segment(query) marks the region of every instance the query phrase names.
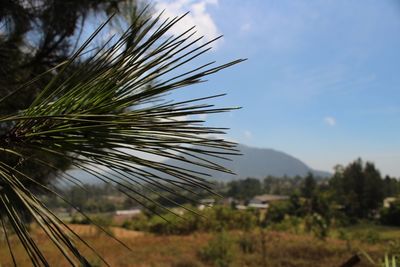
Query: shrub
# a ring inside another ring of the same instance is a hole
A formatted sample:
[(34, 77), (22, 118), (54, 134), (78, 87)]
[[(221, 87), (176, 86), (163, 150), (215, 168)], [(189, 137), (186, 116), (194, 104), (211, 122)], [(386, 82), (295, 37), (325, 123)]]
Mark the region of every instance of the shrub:
[(234, 229), (247, 231), (254, 228), (257, 224), (258, 216), (256, 212), (250, 210), (242, 211), (236, 210), (226, 207), (217, 206), (211, 209), (207, 209), (202, 212), (203, 218), (197, 215), (189, 212), (183, 215), (183, 219), (171, 214), (167, 214), (163, 215), (164, 219), (156, 215), (149, 218), (145, 216), (141, 216), (128, 221), (125, 221), (122, 226), (128, 229), (144, 231), (148, 231), (152, 233), (164, 235), (170, 234), (181, 235), (190, 234), (196, 231), (209, 231), (234, 230)]
[(210, 264), (217, 267), (226, 267), (230, 266), (230, 265), (233, 260), (232, 241), (224, 231), (222, 231), (215, 236), (212, 240), (210, 240), (208, 244), (199, 251), (199, 256), (201, 260), (207, 264)]
[(204, 213), (205, 218), (200, 220), (199, 223), (200, 223), (199, 228), (200, 230), (209, 231), (219, 231), (223, 229), (232, 230), (234, 229), (247, 231), (253, 228), (257, 225), (258, 217), (257, 213), (252, 210), (235, 210), (231, 208), (221, 206), (217, 206), (213, 208), (206, 210)]
[(129, 230), (144, 231), (149, 231), (149, 224), (150, 218), (149, 218), (144, 214), (142, 213), (128, 220), (126, 220), (122, 223), (121, 227), (122, 227)]
[(296, 234), (297, 234), (300, 232), (300, 228), (302, 220), (301, 218), (294, 216), (285, 215), (284, 219), (277, 223), (270, 224), (269, 228), (273, 230), (280, 231), (290, 232)]
[(254, 242), (255, 238), (251, 233), (247, 232), (246, 232), (242, 234), (238, 240), (238, 244), (242, 252), (247, 254), (251, 254), (255, 252), (256, 250), (256, 243)]
[(308, 215), (305, 218), (305, 227), (306, 231), (311, 232), (318, 238), (323, 240), (327, 237), (329, 230), (329, 225), (326, 219), (321, 216), (321, 215), (317, 213), (312, 213), (314, 214)]
[(284, 220), (285, 216), (286, 215), (290, 214), (291, 208), (291, 206), (289, 202), (285, 201), (283, 202), (281, 202), (275, 203), (269, 207), (266, 217), (266, 222), (267, 224), (274, 223), (278, 223)]

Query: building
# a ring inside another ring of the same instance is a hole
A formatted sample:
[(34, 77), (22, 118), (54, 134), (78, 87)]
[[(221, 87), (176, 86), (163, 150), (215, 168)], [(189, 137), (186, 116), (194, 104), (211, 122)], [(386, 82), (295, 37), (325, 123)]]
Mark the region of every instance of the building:
[(385, 208), (389, 208), (391, 204), (392, 203), (398, 200), (397, 199), (396, 197), (386, 197), (383, 201), (383, 207)]
[(279, 195), (265, 194), (263, 195), (259, 195), (250, 200), (247, 206), (250, 208), (261, 209), (268, 209), (270, 203), (280, 201), (288, 200), (290, 198), (287, 196)]
[(200, 210), (204, 210), (205, 208), (214, 206), (215, 202), (215, 199), (210, 198), (208, 199), (201, 199), (199, 202), (201, 203), (198, 205), (198, 209)]

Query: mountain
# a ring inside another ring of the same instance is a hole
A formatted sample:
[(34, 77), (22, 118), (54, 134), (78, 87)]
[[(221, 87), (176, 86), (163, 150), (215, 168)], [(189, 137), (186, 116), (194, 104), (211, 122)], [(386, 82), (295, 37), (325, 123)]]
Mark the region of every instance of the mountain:
[(243, 145), (239, 145), (238, 148), (243, 155), (234, 159), (227, 165), (225, 165), (236, 173), (238, 177), (243, 178), (250, 177), (259, 178), (263, 178), (269, 175), (277, 177), (280, 177), (285, 175), (290, 177), (298, 175), (303, 176), (307, 175), (310, 172), (317, 176), (326, 176), (331, 175), (328, 173), (314, 170), (298, 159), (288, 154), (272, 149), (250, 147)]
[[(286, 153), (271, 149), (250, 147), (239, 143), (238, 148), (243, 155), (231, 157), (232, 161), (229, 161), (211, 158), (207, 158), (207, 159), (224, 166), (233, 171), (236, 175), (227, 174), (215, 171), (204, 171), (211, 175), (216, 181), (228, 181), (238, 179), (243, 179), (249, 177), (262, 179), (269, 175), (277, 177), (287, 176), (292, 177), (297, 175), (304, 176), (310, 172), (319, 177), (327, 177), (331, 175), (329, 172), (314, 170), (298, 159)], [(168, 163), (183, 167), (188, 167), (189, 165), (182, 163), (173, 162), (172, 160), (167, 160), (166, 163)], [(196, 168), (195, 170), (201, 171), (205, 170)]]
[[(170, 160), (166, 160), (165, 163), (184, 168), (189, 168), (193, 170), (206, 173), (212, 176), (213, 180), (222, 181), (229, 181), (237, 179), (243, 179), (250, 177), (262, 179), (269, 175), (277, 177), (287, 176), (292, 177), (297, 175), (304, 176), (310, 172), (319, 177), (327, 177), (331, 175), (329, 172), (314, 170), (298, 159), (286, 153), (271, 149), (251, 147), (239, 144), (238, 148), (243, 155), (231, 157), (232, 161), (217, 159), (210, 157), (206, 158), (206, 159), (216, 163), (222, 165), (236, 173), (236, 175), (233, 175), (211, 170), (205, 170), (204, 168), (194, 167), (186, 163)], [(94, 177), (77, 170), (69, 171), (70, 174), (86, 183), (93, 183), (98, 180)]]

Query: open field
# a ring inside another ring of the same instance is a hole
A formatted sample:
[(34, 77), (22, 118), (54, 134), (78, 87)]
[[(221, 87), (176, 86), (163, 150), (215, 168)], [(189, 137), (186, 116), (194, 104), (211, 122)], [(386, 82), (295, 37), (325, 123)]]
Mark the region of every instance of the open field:
[(351, 226), (344, 228), (345, 231), (355, 236), (360, 235), (365, 235), (368, 233), (373, 232), (377, 233), (378, 236), (380, 240), (384, 241), (389, 240), (393, 240), (395, 239), (400, 240), (400, 227), (396, 227), (380, 225), (377, 225), (369, 223), (365, 223), (363, 224), (359, 224), (352, 226)]
[[(83, 237), (92, 237), (100, 234), (100, 232), (98, 228), (90, 225), (84, 225), (72, 224), (68, 226), (74, 231), (74, 232)], [(119, 239), (127, 239), (134, 238), (139, 236), (143, 236), (144, 234), (143, 232), (128, 230), (125, 229), (120, 227), (111, 227), (110, 229), (113, 235), (114, 236)]]
[[(185, 236), (157, 236), (113, 227), (114, 234), (131, 248), (131, 252), (103, 234), (99, 234), (93, 227), (84, 225), (73, 225), (72, 227), (80, 234), (104, 256), (111, 266), (188, 266), (211, 266), (201, 261), (199, 257), (199, 250), (205, 246), (212, 237), (210, 233), (197, 233)], [(346, 242), (336, 239), (329, 239), (323, 242), (307, 235), (296, 235), (280, 232), (268, 232), (264, 235), (265, 245), (263, 249), (262, 244), (262, 234), (257, 230), (248, 234), (254, 246), (254, 252), (244, 254), (237, 242), (246, 234), (237, 231), (229, 232), (228, 235), (232, 243), (232, 250), (233, 260), (230, 266), (263, 266), (263, 261), (268, 266), (338, 266), (353, 255)], [(36, 231), (35, 238), (39, 243), (53, 266), (70, 266), (62, 258), (54, 246), (44, 238), (42, 233)], [(384, 247), (381, 243), (376, 245), (355, 243), (353, 241), (352, 249), (362, 248), (373, 257), (378, 258), (384, 255)], [(13, 236), (14, 252), (18, 259), (19, 266), (30, 266), (30, 262), (23, 252), (22, 248)], [(1, 245), (0, 250), (0, 258), (4, 266), (13, 266), (5, 246)], [(103, 266), (88, 248), (83, 248), (84, 253), (91, 259), (94, 266)], [(364, 258), (358, 266), (371, 266)]]

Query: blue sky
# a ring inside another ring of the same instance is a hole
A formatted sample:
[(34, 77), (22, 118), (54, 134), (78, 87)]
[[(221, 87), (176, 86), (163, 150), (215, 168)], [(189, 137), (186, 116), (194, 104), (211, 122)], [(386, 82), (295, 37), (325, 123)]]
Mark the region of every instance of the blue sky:
[(211, 77), (209, 83), (184, 91), (185, 96), (191, 97), (225, 92), (229, 95), (216, 102), (222, 106), (243, 106), (242, 110), (233, 113), (207, 117), (209, 124), (230, 127), (229, 138), (251, 146), (272, 148), (286, 152), (302, 160), (313, 168), (331, 171), (335, 164), (346, 164), (358, 157), (374, 162), (383, 174), (400, 176), (400, 61), (400, 2), (395, 0), (375, 1), (324, 0), (319, 1), (225, 0), (173, 0), (157, 2), (156, 9), (166, 9), (166, 15), (175, 15), (191, 11), (183, 26), (196, 23), (199, 33), (211, 38), (221, 33), (225, 36), (208, 55), (206, 59), (215, 59), (221, 63), (238, 58), (249, 58), (246, 62)]

